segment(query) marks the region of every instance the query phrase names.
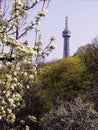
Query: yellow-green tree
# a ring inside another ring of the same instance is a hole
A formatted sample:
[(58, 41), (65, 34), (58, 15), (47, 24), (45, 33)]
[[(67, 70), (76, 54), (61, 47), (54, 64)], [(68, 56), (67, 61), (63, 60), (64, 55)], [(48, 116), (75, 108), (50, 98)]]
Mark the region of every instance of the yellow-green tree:
[(91, 75), (92, 79), (92, 85), (95, 83), (93, 82), (98, 83), (97, 81), (98, 73), (98, 44), (94, 43), (92, 44), (88, 44), (81, 48), (81, 47), (78, 49), (76, 54), (79, 58), (80, 56), (81, 61), (85, 63), (83, 64), (85, 64), (87, 68), (87, 72)]
[(75, 57), (70, 57), (65, 59), (52, 64), (46, 65), (41, 69), (45, 71), (43, 72), (41, 81), (42, 83), (43, 89), (45, 89), (47, 93), (51, 96), (52, 100), (52, 101), (56, 101), (56, 100), (58, 96), (61, 97), (68, 99), (68, 100), (79, 94), (77, 93), (81, 93), (84, 90), (88, 88), (90, 84), (89, 80), (89, 76), (87, 75), (86, 74), (86, 67), (84, 63), (79, 59), (81, 58)]

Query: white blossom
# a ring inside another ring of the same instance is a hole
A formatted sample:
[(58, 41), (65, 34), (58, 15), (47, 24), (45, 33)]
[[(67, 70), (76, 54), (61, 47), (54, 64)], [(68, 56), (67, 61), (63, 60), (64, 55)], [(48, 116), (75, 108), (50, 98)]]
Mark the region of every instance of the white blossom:
[(21, 95), (18, 93), (14, 93), (12, 97), (14, 100), (18, 100), (17, 101), (22, 99)]
[(44, 10), (39, 11), (37, 15), (40, 17), (43, 16), (43, 17), (47, 15), (48, 11), (44, 9)]
[(16, 117), (15, 116), (13, 113), (10, 113), (7, 117), (7, 118), (9, 121), (9, 122), (13, 123), (14, 122)]
[(33, 75), (29, 75), (30, 80), (31, 79), (34, 79), (34, 75), (32, 74)]
[(41, 25), (39, 24), (42, 22), (38, 21), (36, 23), (37, 25)]
[(7, 91), (6, 94), (7, 99), (9, 96), (10, 98), (11, 92), (11, 91)]
[(0, 10), (0, 16), (2, 16), (2, 10)]
[(26, 129), (24, 130), (29, 130), (30, 129), (29, 126), (26, 125)]
[(24, 5), (22, 1), (20, 0), (18, 0), (18, 5), (21, 7), (25, 6)]
[(2, 117), (0, 114), (0, 119), (1, 121)]
[(48, 47), (51, 49), (55, 49), (55, 47), (56, 46), (52, 45)]
[(37, 122), (37, 118), (34, 116), (29, 115), (28, 118), (34, 122)]
[(17, 82), (18, 81), (16, 77), (14, 77), (13, 80), (15, 82)]
[(24, 76), (27, 76), (27, 72), (24, 72)]
[(29, 87), (31, 86), (27, 85), (27, 89), (31, 88)]
[(15, 70), (14, 72), (14, 76), (17, 76), (17, 72)]
[(7, 111), (8, 113), (12, 113), (12, 110), (8, 108)]
[(57, 38), (53, 35), (54, 36), (51, 36), (50, 40), (53, 41), (57, 40), (55, 39)]
[(5, 34), (3, 37), (3, 43), (6, 43), (7, 41), (7, 36)]
[(14, 100), (12, 98), (8, 98), (9, 103), (12, 104), (14, 103)]
[(32, 20), (31, 24), (34, 25), (37, 23), (33, 21)]
[(9, 80), (12, 80), (12, 78), (10, 74), (6, 74), (6, 78)]

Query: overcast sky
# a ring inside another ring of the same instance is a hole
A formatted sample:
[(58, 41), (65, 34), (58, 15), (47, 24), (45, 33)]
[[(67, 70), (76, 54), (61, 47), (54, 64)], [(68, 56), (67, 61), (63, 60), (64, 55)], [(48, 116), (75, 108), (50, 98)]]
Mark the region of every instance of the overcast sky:
[(40, 25), (41, 33), (42, 31), (43, 40), (46, 42), (48, 42), (49, 37), (53, 34), (55, 34), (57, 38), (56, 43), (55, 41), (56, 49), (51, 54), (49, 58), (48, 58), (49, 60), (58, 59), (62, 58), (63, 54), (63, 44), (62, 31), (64, 30), (65, 26), (65, 17), (68, 16), (68, 25), (70, 32), (71, 30), (70, 47), (70, 55), (73, 55), (79, 47), (91, 42), (98, 34), (98, 0), (51, 0), (50, 6), (49, 6), (48, 10), (48, 14), (45, 19), (44, 17), (42, 24)]

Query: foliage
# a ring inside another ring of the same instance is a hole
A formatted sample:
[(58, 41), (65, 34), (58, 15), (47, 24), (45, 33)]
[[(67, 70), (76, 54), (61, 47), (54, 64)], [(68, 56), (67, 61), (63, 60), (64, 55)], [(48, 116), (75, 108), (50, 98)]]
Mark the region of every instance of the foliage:
[(78, 56), (85, 65), (87, 69), (86, 70), (86, 76), (88, 73), (89, 77), (89, 80), (90, 84), (91, 84), (89, 89), (85, 92), (85, 96), (83, 96), (87, 98), (85, 99), (88, 100), (94, 103), (94, 106), (97, 111), (98, 111), (98, 96), (97, 98), (98, 94), (98, 44), (96, 40), (95, 40), (93, 44), (88, 44), (84, 46), (79, 48), (76, 53), (75, 56)]
[(84, 62), (87, 68), (88, 74), (89, 72), (91, 76), (92, 74), (92, 82), (94, 82), (92, 83), (97, 82), (98, 72), (98, 44), (87, 44), (86, 46), (82, 47), (81, 51), (78, 51), (81, 49), (79, 48), (76, 54), (77, 55), (81, 58), (82, 62)]
[(49, 111), (49, 113), (45, 115), (42, 119), (43, 130), (56, 130), (54, 129), (59, 130), (97, 130), (98, 128), (98, 114), (94, 109), (92, 104), (88, 103), (84, 103), (79, 96), (78, 98), (77, 98), (72, 102), (66, 102), (62, 103), (62, 101), (59, 101), (57, 105)]
[[(24, 116), (22, 119), (22, 115), (21, 111), (25, 109), (27, 106), (25, 100), (31, 89), (33, 90), (35, 83), (36, 78), (35, 77), (37, 73), (37, 62), (39, 57), (43, 57), (47, 56), (47, 53), (51, 52), (54, 48), (55, 47), (51, 44), (55, 39), (54, 35), (51, 37), (48, 45), (43, 49), (42, 48), (42, 44), (40, 30), (39, 32), (38, 26), (40, 22), (42, 17), (45, 17), (47, 13), (47, 9), (49, 5), (50, 0), (19, 0), (3, 0), (5, 1), (0, 1), (0, 75), (0, 125), (0, 129), (6, 130), (13, 129), (18, 129), (29, 130), (32, 123), (34, 127), (34, 123), (35, 121), (38, 126), (38, 121), (36, 117), (35, 118), (34, 113), (27, 112), (24, 120)], [(39, 4), (39, 10), (36, 15), (32, 18), (31, 19), (29, 15), (30, 13), (28, 12), (33, 12), (34, 8), (38, 6)], [(35, 38), (31, 41), (27, 40), (29, 34), (31, 30), (35, 30)], [(25, 121), (30, 120), (29, 124)], [(28, 20), (29, 17), (29, 22)], [(20, 115), (18, 114), (21, 113)]]
[(52, 64), (47, 65), (41, 68), (40, 71), (43, 71), (40, 76), (41, 78), (41, 82), (43, 89), (45, 89), (47, 94), (51, 96), (53, 102), (54, 100), (54, 103), (58, 95), (59, 96), (65, 98), (69, 100), (69, 99), (74, 97), (75, 96), (80, 92), (81, 94), (81, 91), (86, 89), (88, 88), (90, 84), (89, 80), (89, 76), (87, 75), (85, 75), (86, 69), (85, 64), (83, 64), (79, 58), (75, 57), (70, 57), (65, 59)]

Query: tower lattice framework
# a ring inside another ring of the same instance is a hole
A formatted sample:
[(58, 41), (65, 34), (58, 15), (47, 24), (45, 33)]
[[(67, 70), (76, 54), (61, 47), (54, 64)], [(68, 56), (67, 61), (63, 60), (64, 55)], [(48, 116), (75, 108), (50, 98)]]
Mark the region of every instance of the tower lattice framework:
[(65, 20), (65, 28), (63, 32), (62, 31), (62, 35), (64, 39), (64, 43), (63, 54), (63, 58), (67, 58), (69, 55), (69, 38), (71, 37), (70, 33), (71, 34), (68, 28), (68, 17), (66, 17)]

